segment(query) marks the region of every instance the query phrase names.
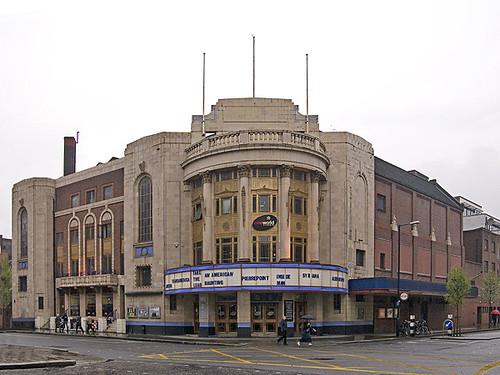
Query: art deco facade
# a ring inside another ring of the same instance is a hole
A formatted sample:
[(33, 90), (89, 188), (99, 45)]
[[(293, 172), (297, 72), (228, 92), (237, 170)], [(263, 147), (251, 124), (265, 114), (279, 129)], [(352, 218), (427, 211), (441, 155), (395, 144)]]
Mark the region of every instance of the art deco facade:
[(72, 316), (81, 315), (100, 320), (102, 331), (109, 328), (103, 317), (110, 315), (117, 319), (113, 329), (133, 333), (177, 334), (196, 332), (203, 336), (223, 333), (247, 337), (251, 335), (274, 334), (281, 315), (288, 316), (290, 330), (297, 329), (300, 316), (307, 313), (317, 316), (315, 324), (320, 333), (373, 332), (373, 296), (362, 299), (347, 294), (348, 279), (374, 277), (374, 158), (372, 146), (357, 135), (341, 132), (320, 132), (317, 116), (303, 116), (290, 100), (255, 98), (220, 100), (207, 116), (193, 116), (191, 132), (165, 132), (145, 137), (128, 144), (123, 157), (77, 173), (71, 167), (73, 139), (65, 139), (68, 154), (66, 175), (58, 179), (32, 178), (17, 183), (13, 189), (14, 325), (49, 328), (52, 316), (65, 310)]

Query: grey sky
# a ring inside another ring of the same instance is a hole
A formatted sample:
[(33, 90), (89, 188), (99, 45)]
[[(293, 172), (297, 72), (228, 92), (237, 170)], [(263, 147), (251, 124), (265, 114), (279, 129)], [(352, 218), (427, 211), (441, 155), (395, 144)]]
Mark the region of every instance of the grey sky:
[(492, 215), (500, 217), (500, 202), (494, 193), (500, 184), (500, 175), (495, 169), (500, 129), (500, 1), (251, 1), (192, 1), (176, 2), (158, 1), (0, 1), (0, 116), (1, 136), (0, 235), (11, 236), (11, 190), (14, 183), (29, 177), (58, 177), (62, 175), (63, 137), (81, 135), (77, 150), (77, 171), (89, 168), (114, 156), (121, 157), (127, 144), (141, 137), (163, 131), (190, 131), (191, 114), (202, 114), (202, 55), (206, 51), (206, 114), (218, 98), (252, 96), (252, 34), (256, 36), (256, 97), (291, 98), (302, 113), (306, 113), (305, 54), (309, 53), (309, 114), (319, 115), (320, 130), (350, 131), (373, 143), (376, 155), (407, 170), (416, 169), (439, 182), (450, 194), (466, 196)]

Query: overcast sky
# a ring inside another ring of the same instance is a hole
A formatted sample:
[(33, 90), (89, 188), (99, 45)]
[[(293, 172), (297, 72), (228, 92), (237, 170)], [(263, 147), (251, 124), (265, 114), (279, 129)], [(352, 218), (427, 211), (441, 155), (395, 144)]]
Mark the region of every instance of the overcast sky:
[(202, 75), (203, 51), (206, 55), (206, 114), (218, 98), (252, 97), (252, 33), (256, 38), (256, 97), (290, 98), (306, 114), (305, 54), (309, 54), (309, 114), (318, 115), (321, 131), (346, 131), (359, 135), (373, 144), (376, 156), (407, 170), (415, 169), (434, 179), (452, 195), (461, 195), (481, 205), (486, 212), (500, 218), (500, 201), (495, 192), (500, 188), (500, 175), (495, 166), (499, 159), (500, 125), (500, 1), (289, 1), (68, 1), (0, 1), (0, 115), (1, 137), (0, 234), (11, 237), (11, 190), (14, 183), (30, 177), (61, 177), (63, 170), (63, 138), (80, 132), (77, 148), (77, 171), (87, 169), (114, 156), (122, 157), (127, 144), (141, 137), (164, 131), (190, 131), (191, 117), (202, 113)]

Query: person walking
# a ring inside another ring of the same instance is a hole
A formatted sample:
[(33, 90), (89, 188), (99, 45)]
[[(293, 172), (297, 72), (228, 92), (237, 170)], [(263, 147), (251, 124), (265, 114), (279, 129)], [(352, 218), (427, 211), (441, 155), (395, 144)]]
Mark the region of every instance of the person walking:
[(84, 332), (82, 325), (81, 317), (79, 314), (76, 319), (75, 326), (75, 331), (78, 335), (78, 330), (80, 329), (83, 334)]
[(287, 320), (286, 316), (283, 316), (282, 319), (279, 324), (278, 327), (280, 337), (277, 340), (277, 344), (279, 344), (282, 339), (284, 343), (284, 345), (288, 345), (287, 342), (287, 330), (288, 326), (287, 324)]
[(66, 331), (69, 332), (68, 316), (67, 315), (65, 311), (62, 317), (62, 333), (66, 327)]
[(55, 332), (58, 333), (56, 332), (60, 331), (61, 323), (61, 318), (59, 314), (56, 314), (55, 323)]
[(312, 326), (308, 319), (303, 325), (302, 328), (302, 334), (301, 338), (297, 343), (298, 346), (301, 346), (301, 342), (307, 342), (310, 347), (312, 344), (311, 331), (316, 333), (316, 331)]

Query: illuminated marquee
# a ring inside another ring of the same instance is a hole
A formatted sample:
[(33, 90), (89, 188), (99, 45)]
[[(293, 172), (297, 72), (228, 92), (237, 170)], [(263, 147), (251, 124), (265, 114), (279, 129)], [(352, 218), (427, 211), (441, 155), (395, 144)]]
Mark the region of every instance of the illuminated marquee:
[(309, 290), (324, 291), (347, 292), (346, 283), (347, 269), (338, 266), (301, 264), (294, 263), (288, 264), (269, 263), (265, 264), (230, 264), (207, 266), (197, 266), (174, 269), (165, 272), (165, 293), (203, 292), (218, 291), (253, 290)]

